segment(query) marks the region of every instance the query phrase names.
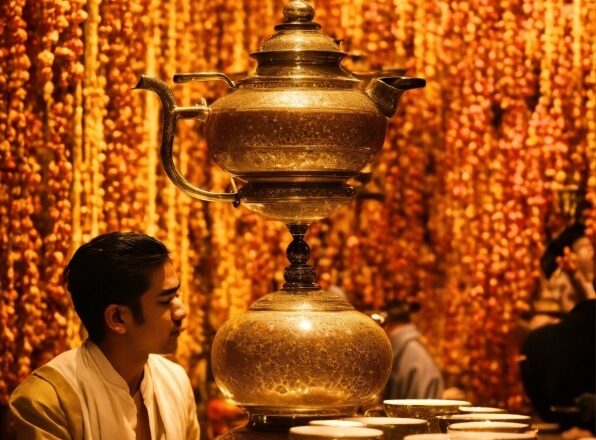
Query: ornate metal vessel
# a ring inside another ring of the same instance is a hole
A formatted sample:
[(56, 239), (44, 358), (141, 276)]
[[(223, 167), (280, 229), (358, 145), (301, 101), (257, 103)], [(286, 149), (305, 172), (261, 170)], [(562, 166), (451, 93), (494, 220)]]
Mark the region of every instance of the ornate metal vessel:
[[(255, 73), (235, 82), (222, 73), (205, 72), (174, 75), (174, 82), (223, 80), (227, 83), (232, 92), (209, 105), (203, 104), (191, 107), (177, 107), (172, 92), (162, 80), (143, 76), (136, 87), (156, 91), (163, 103), (163, 127), (161, 157), (166, 172), (172, 181), (190, 196), (205, 200), (235, 202), (274, 220), (307, 224), (330, 215), (335, 209), (349, 202), (354, 195), (354, 189), (344, 183), (373, 162), (385, 139), (387, 121), (395, 112), (400, 98), (404, 91), (426, 85), (423, 79), (400, 76), (359, 79), (341, 67), (341, 61), (345, 56), (334, 39), (320, 32), (320, 26), (313, 22), (314, 10), (306, 1), (293, 0), (285, 7), (283, 23), (275, 27), (276, 33), (262, 44), (261, 49), (250, 55), (259, 62)], [(219, 166), (242, 184), (238, 191), (231, 193), (214, 193), (195, 187), (180, 174), (173, 163), (172, 151), (176, 121), (182, 118), (194, 118), (203, 121), (204, 131), (210, 155)]]
[[(135, 87), (155, 91), (163, 102), (162, 162), (169, 179), (190, 196), (204, 200), (231, 202), (287, 224), (294, 238), (286, 251), (291, 264), (286, 269), (283, 290), (268, 295), (254, 303), (247, 312), (225, 323), (215, 337), (212, 349), (213, 374), (223, 394), (249, 411), (251, 427), (281, 422), (285, 427), (297, 419), (348, 415), (378, 397), (389, 375), (391, 363), (391, 347), (382, 329), (369, 317), (356, 311), (348, 302), (328, 292), (321, 291), (315, 280), (315, 269), (307, 264), (311, 251), (303, 239), (309, 224), (330, 214), (355, 196), (355, 189), (346, 183), (373, 162), (384, 142), (388, 118), (392, 116), (404, 91), (425, 86), (425, 81), (420, 78), (354, 75), (340, 66), (345, 54), (334, 39), (320, 32), (320, 26), (313, 22), (314, 10), (306, 1), (292, 0), (285, 6), (283, 23), (275, 27), (276, 32), (251, 56), (259, 62), (255, 73), (235, 82), (222, 73), (205, 72), (174, 75), (174, 82), (224, 80), (232, 91), (209, 106), (177, 107), (172, 92), (162, 80), (143, 76)], [(213, 193), (194, 186), (179, 173), (173, 162), (173, 144), (176, 121), (182, 117), (202, 120), (209, 153), (215, 162), (237, 182), (239, 189), (231, 193)], [(229, 438), (242, 437), (232, 433)]]

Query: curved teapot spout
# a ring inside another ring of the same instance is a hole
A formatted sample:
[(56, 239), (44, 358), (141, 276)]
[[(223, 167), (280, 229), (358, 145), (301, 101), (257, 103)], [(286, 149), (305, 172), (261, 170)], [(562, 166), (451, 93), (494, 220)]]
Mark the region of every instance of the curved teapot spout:
[(157, 94), (163, 104), (164, 116), (171, 115), (176, 107), (175, 97), (170, 89), (165, 82), (158, 78), (142, 75), (137, 84), (133, 88), (133, 90), (142, 89), (150, 90)]
[(392, 117), (395, 113), (397, 109), (400, 97), (405, 91), (416, 88), (423, 88), (426, 84), (426, 80), (421, 78), (411, 77), (383, 77), (372, 79), (365, 91), (368, 95), (376, 104), (383, 113), (388, 118)]

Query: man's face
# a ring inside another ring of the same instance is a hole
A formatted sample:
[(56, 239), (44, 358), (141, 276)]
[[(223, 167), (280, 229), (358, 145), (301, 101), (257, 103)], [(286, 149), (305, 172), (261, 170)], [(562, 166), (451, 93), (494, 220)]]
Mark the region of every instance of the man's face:
[(588, 237), (582, 237), (573, 243), (572, 249), (576, 257), (575, 261), (579, 270), (582, 272), (587, 281), (593, 281), (594, 277), (594, 245)]
[(571, 310), (575, 305), (577, 301), (577, 296), (567, 273), (563, 271), (557, 271), (550, 279), (547, 284), (546, 292), (543, 292), (542, 299), (551, 298), (559, 303), (560, 311), (567, 312)]
[(155, 270), (150, 276), (150, 288), (140, 297), (140, 306), (144, 322), (132, 326), (127, 331), (135, 348), (145, 354), (155, 353), (160, 354), (166, 354), (173, 353), (177, 347), (177, 340), (180, 333), (182, 322), (186, 315), (186, 311), (181, 301), (179, 289), (180, 285), (178, 278), (171, 263), (167, 262), (161, 267)]

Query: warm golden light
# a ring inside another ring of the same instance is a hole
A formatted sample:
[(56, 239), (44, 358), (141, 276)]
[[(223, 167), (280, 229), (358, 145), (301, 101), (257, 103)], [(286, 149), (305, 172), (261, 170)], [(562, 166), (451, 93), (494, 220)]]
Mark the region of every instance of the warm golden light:
[[(555, 187), (579, 184), (596, 207), (596, 67), (591, 36), (596, 35), (596, 20), (586, 1), (526, 0), (517, 5), (495, 0), (473, 7), (465, 0), (324, 1), (316, 1), (317, 20), (325, 32), (343, 41), (342, 51), (366, 53), (365, 67), (396, 66), (427, 79), (425, 91), (404, 95), (373, 173), (386, 195), (384, 203), (362, 201), (313, 227), (308, 238), (322, 285), (340, 284), (352, 301), (366, 309), (381, 308), (388, 298), (414, 296), (423, 304), (422, 329), (449, 379), (469, 392), (474, 402), (516, 409), (523, 404), (510, 340), (521, 313), (527, 310), (539, 276), (538, 259), (547, 238), (544, 231), (556, 231), (566, 220)], [(156, 99), (129, 91), (143, 73), (170, 79), (175, 72), (218, 70), (231, 74), (252, 72), (255, 65), (247, 54), (257, 50), (281, 16), (284, 1), (211, 0), (207, 2), (95, 0), (59, 2), (47, 21), (23, 0), (16, 0), (0, 14), (1, 28), (9, 30), (0, 43), (0, 80), (5, 95), (0, 108), (0, 317), (3, 326), (0, 401), (33, 369), (80, 339), (79, 328), (59, 277), (74, 247), (100, 232), (118, 229), (145, 231), (166, 240), (179, 271), (189, 308), (188, 329), (180, 338), (178, 359), (190, 372), (193, 386), (205, 395), (207, 334), (283, 281), (284, 251), (289, 239), (284, 226), (227, 206), (195, 204), (168, 182), (158, 167), (159, 109)], [(175, 148), (179, 166), (193, 183), (224, 192), (230, 179), (211, 164), (203, 139), (192, 122), (179, 124)], [(173, 88), (180, 105), (191, 106), (205, 98), (209, 103), (226, 93), (223, 82)], [(586, 210), (588, 226), (596, 231), (596, 209)]]

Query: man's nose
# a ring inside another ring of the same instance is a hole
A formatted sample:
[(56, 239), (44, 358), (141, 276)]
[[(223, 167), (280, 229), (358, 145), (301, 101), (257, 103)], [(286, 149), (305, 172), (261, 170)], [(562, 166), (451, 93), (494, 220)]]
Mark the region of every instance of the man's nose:
[(172, 302), (172, 319), (176, 321), (185, 319), (187, 315), (187, 313), (183, 303), (180, 298), (175, 298)]

